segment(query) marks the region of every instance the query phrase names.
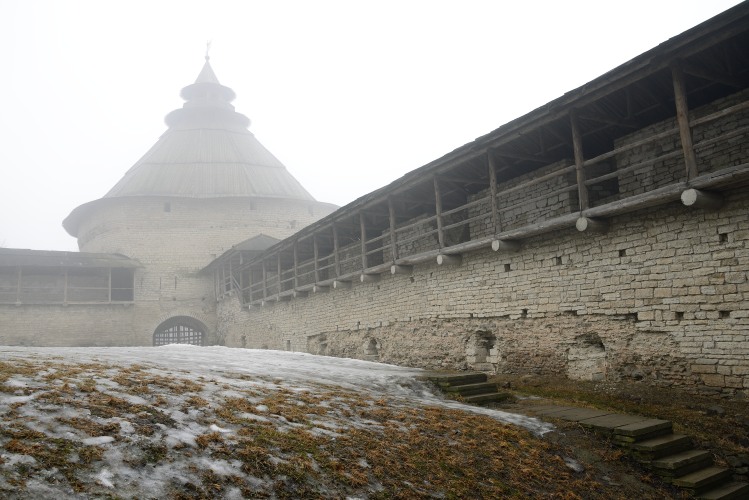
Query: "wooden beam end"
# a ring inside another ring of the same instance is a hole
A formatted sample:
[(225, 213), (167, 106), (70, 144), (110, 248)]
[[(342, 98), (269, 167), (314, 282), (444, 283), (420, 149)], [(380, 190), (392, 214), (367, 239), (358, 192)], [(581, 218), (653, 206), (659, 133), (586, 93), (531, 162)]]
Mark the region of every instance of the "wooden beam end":
[(723, 204), (724, 200), (720, 194), (708, 191), (704, 191), (695, 189), (687, 189), (681, 193), (681, 201), (685, 206), (712, 210), (720, 208)]
[(500, 250), (507, 252), (518, 252), (521, 246), (521, 242), (517, 240), (493, 240), (491, 244), (492, 250), (496, 252)]
[(607, 220), (603, 219), (592, 218), (586, 217), (581, 217), (577, 219), (577, 220), (575, 225), (578, 231), (583, 232), (587, 231), (597, 233), (606, 233), (609, 229), (609, 224)]
[(379, 281), (380, 279), (380, 275), (378, 274), (361, 274), (360, 277), (360, 282), (363, 283), (374, 283)]
[(437, 265), (461, 265), (462, 261), (461, 255), (449, 255), (441, 254), (437, 256)]
[(392, 265), (390, 269), (390, 271), (392, 275), (401, 274), (411, 274), (413, 270), (413, 266), (407, 265)]

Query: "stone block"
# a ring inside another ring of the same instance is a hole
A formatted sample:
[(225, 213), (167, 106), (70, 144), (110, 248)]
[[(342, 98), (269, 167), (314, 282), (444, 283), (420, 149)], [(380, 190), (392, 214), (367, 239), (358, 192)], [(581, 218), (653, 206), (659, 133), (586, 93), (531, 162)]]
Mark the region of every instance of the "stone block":
[(712, 374), (702, 374), (700, 377), (704, 384), (708, 386), (715, 387), (725, 387), (725, 379), (724, 375)]

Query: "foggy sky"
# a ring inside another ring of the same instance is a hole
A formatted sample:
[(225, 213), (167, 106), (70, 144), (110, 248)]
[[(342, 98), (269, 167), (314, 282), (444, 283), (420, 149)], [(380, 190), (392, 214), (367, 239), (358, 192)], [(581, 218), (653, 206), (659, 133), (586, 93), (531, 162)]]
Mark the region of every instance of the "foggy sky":
[(722, 0), (578, 1), (361, 1), (161, 1), (0, 0), (0, 46), (3, 52), (0, 88), (4, 106), (0, 115), (0, 247), (76, 250), (76, 241), (62, 229), (61, 222), (76, 206), (103, 196), (165, 131), (164, 115), (182, 105), (179, 89), (193, 82), (201, 69), (207, 40), (212, 40), (211, 64), (221, 82), (236, 91), (235, 109), (252, 120), (250, 130), (318, 200), (342, 205), (368, 193), (588, 81), (739, 2)]

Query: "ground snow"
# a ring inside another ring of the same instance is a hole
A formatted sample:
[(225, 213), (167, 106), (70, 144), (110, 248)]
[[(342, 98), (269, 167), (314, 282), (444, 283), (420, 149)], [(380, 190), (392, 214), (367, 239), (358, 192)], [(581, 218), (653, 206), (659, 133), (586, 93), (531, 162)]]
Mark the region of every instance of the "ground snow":
[[(246, 413), (246, 418), (273, 423), (278, 430), (287, 431), (301, 426), (269, 411), (269, 407), (252, 400), (251, 389), (267, 387), (301, 393), (328, 390), (332, 397), (320, 404), (330, 408), (333, 416), (337, 404), (336, 387), (356, 391), (373, 407), (384, 396), (399, 405), (410, 407), (439, 406), (486, 415), (499, 421), (524, 427), (539, 435), (551, 430), (552, 426), (537, 419), (496, 410), (466, 405), (445, 399), (427, 384), (418, 380), (423, 370), (357, 360), (278, 351), (171, 345), (161, 347), (99, 348), (60, 348), (0, 347), (0, 360), (48, 360), (64, 364), (97, 363), (106, 366), (89, 379), (102, 393), (127, 400), (134, 404), (145, 404), (147, 400), (117, 389), (119, 384), (106, 378), (124, 367), (133, 366), (146, 367), (150, 373), (192, 381), (200, 384), (202, 397), (209, 402), (216, 399), (245, 398), (261, 415)], [(217, 475), (240, 474), (238, 465), (222, 460), (209, 460), (196, 454), (191, 462), (148, 465), (146, 472), (131, 466), (133, 449), (108, 435), (86, 436), (79, 430), (59, 423), (89, 413), (84, 409), (72, 410), (36, 401), (35, 389), (44, 390), (37, 373), (31, 377), (15, 376), (4, 384), (25, 391), (24, 395), (0, 395), (0, 413), (6, 413), (12, 404), (28, 422), (26, 426), (52, 437), (57, 436), (104, 448), (103, 461), (105, 465), (92, 479), (105, 488), (116, 488), (120, 491), (147, 491), (158, 496), (161, 484), (166, 478), (186, 483), (191, 479), (190, 467), (196, 464), (214, 471)], [(177, 423), (176, 428), (158, 424), (159, 430), (152, 439), (172, 448), (186, 446), (195, 450), (197, 437), (211, 432), (231, 436), (236, 430), (207, 422), (201, 409), (190, 403), (189, 392), (165, 394), (171, 409), (163, 414)], [(380, 423), (338, 415), (317, 420), (307, 432), (330, 436), (348, 427), (357, 428), (378, 427)], [(122, 433), (133, 437), (133, 425), (127, 420), (115, 417), (107, 420), (118, 424)], [(1, 456), (7, 466), (31, 459), (22, 455), (5, 454)], [(30, 483), (27, 493), (47, 494), (46, 486)], [(263, 482), (247, 476), (247, 480)], [(308, 405), (300, 399), (299, 406)]]

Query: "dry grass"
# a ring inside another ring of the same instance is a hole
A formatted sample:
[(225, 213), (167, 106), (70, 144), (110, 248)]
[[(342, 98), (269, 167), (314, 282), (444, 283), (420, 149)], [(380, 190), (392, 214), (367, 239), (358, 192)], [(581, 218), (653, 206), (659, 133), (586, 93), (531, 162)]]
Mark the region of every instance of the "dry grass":
[[(5, 397), (35, 394), (34, 400), (11, 403), (0, 419), (0, 447), (6, 460), (0, 461), (0, 496), (24, 499), (33, 480), (57, 491), (99, 498), (219, 498), (234, 492), (248, 498), (564, 498), (625, 498), (631, 495), (618, 485), (600, 479), (594, 470), (575, 472), (563, 462), (568, 451), (558, 444), (484, 416), (443, 408), (413, 408), (406, 403), (321, 385), (301, 392), (264, 380), (250, 388), (242, 376), (243, 385), (164, 374), (143, 365), (124, 367), (93, 363), (78, 365), (31, 359), (0, 363), (0, 389)], [(135, 474), (150, 475), (159, 465), (187, 469), (187, 475), (164, 476), (161, 493), (138, 489), (138, 482), (117, 484), (115, 490), (94, 479), (107, 467), (111, 470), (115, 454)], [(189, 415), (207, 430), (196, 437), (194, 445), (169, 441), (168, 434), (184, 425), (172, 416), (175, 409)], [(637, 490), (638, 498), (664, 498), (664, 492), (647, 486)], [(7, 385), (15, 376), (33, 380), (34, 386)], [(84, 445), (85, 438), (112, 437), (111, 443)], [(205, 463), (234, 464), (230, 472), (209, 468)], [(103, 387), (116, 387), (122, 397), (109, 393)], [(232, 395), (220, 395), (223, 389), (232, 389)]]

